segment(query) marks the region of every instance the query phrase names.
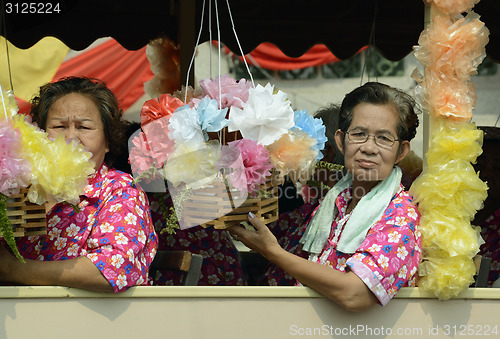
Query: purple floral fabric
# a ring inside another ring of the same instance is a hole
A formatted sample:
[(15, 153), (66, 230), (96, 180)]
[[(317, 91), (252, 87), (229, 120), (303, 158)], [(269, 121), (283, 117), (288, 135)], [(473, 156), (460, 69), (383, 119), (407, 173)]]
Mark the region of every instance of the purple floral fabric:
[[(165, 219), (161, 209), (169, 209), (173, 204), (168, 191), (163, 198), (159, 199), (158, 194), (152, 194), (149, 196), (151, 204), (151, 212), (154, 225), (159, 236), (159, 250), (187, 250), (194, 254), (199, 254), (203, 256), (203, 262), (199, 281), (197, 285), (204, 286), (213, 285), (217, 286), (247, 285), (246, 279), (241, 262), (240, 263), (239, 253), (227, 231), (216, 229), (212, 227), (205, 228), (198, 226), (183, 230), (177, 229), (175, 234), (170, 234), (161, 231), (165, 228)], [(156, 276), (152, 277), (154, 285), (181, 285), (182, 281), (183, 273), (175, 271), (158, 271)], [(161, 207), (161, 200), (164, 200), (166, 205)]]
[(481, 224), (481, 235), (485, 243), (481, 246), (480, 250), (480, 254), (486, 257), (491, 258), (491, 262), (490, 271), (488, 279), (488, 286), (490, 286), (499, 278), (500, 268), (500, 207), (489, 217)]
[[(318, 202), (306, 203), (292, 211), (287, 212), (280, 214), (279, 219), (275, 222), (270, 224), (269, 228), (276, 237), (281, 247), (290, 252), (307, 259), (309, 254), (302, 250), (302, 246), (299, 242), (307, 225), (308, 220), (314, 210), (318, 206)], [(269, 263), (264, 274), (259, 278), (258, 285), (281, 286), (294, 286), (297, 280), (278, 266), (272, 263)]]

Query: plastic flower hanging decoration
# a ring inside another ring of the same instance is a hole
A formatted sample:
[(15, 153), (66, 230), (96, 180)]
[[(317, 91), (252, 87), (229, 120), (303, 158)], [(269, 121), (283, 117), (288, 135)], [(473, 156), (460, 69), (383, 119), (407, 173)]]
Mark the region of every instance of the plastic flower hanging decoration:
[[(431, 291), (441, 300), (450, 299), (469, 287), (474, 282), (475, 268), (473, 258), (478, 252), (483, 241), (480, 235), (480, 228), (471, 224), (475, 214), (481, 207), (487, 196), (487, 184), (481, 181), (472, 165), (481, 152), (482, 134), (470, 120), (476, 101), (475, 88), (470, 76), (477, 73), (477, 67), (486, 56), (485, 49), (488, 39), (489, 32), (477, 14), (470, 10), (479, 0), (425, 0), (432, 5), (432, 19), (430, 24), (422, 33), (419, 39), (419, 46), (415, 46), (415, 56), (424, 67), (424, 75), (414, 71), (414, 77), (418, 84), (416, 90), (417, 98), (429, 112), (433, 127), (429, 149), (426, 155), (427, 165), (421, 175), (414, 181), (411, 190), (422, 216), (420, 225), (423, 242), (423, 260), (419, 267), (419, 287), (427, 291)], [(467, 13), (465, 17), (460, 13)]]
[[(194, 191), (217, 186), (216, 182), (222, 182), (231, 192), (234, 188), (237, 196), (243, 197), (247, 195), (258, 196), (262, 185), (269, 179), (273, 170), (282, 175), (292, 174), (306, 177), (311, 175), (315, 162), (321, 158), (321, 152), (326, 142), (325, 129), (321, 120), (312, 118), (304, 111), (295, 113), (285, 93), (275, 89), (271, 84), (254, 86), (244, 79), (237, 81), (226, 75), (219, 78), (201, 80), (197, 90), (190, 88), (183, 90), (185, 97), (180, 93), (175, 93), (176, 99), (186, 100), (173, 111), (163, 129), (164, 133), (161, 139), (168, 138), (172, 146), (163, 164), (157, 164), (151, 155), (149, 160), (143, 158), (151, 154), (156, 145), (146, 142), (137, 135), (133, 141), (130, 156), (131, 166), (137, 170), (136, 178), (148, 171), (147, 166), (163, 166), (161, 170), (156, 171), (169, 185), (171, 193), (174, 189), (183, 199), (172, 196), (176, 209), (191, 196)], [(151, 119), (150, 105), (147, 101), (141, 113), (142, 129), (156, 122)], [(143, 114), (149, 118), (144, 120)]]
[(5, 91), (0, 86), (0, 97), (1, 101), (0, 110), (0, 235), (4, 237), (16, 256), (22, 260), (16, 247), (10, 221), (6, 213), (8, 197), (19, 194), (21, 189), (29, 187), (29, 191), (27, 197), (32, 203), (43, 204), (48, 201), (65, 202), (76, 205), (88, 182), (88, 176), (94, 172), (94, 165), (90, 160), (91, 156), (89, 152), (84, 151), (83, 146), (74, 141), (68, 144), (62, 135), (52, 140), (48, 138), (48, 134), (31, 124), (29, 117), (17, 114), (18, 110), (14, 95), (11, 91)]

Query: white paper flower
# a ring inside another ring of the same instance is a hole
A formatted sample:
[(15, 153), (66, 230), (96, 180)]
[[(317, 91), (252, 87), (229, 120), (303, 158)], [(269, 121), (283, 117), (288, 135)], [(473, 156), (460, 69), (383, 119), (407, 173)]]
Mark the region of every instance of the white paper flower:
[(284, 92), (280, 91), (273, 95), (274, 86), (268, 84), (264, 87), (258, 84), (256, 88), (250, 88), (250, 92), (248, 100), (242, 109), (233, 106), (230, 111), (229, 118), (230, 122), (228, 128), (229, 132), (239, 130), (244, 138), (254, 140), (265, 146), (272, 143), (294, 126), (294, 112), (289, 101), (287, 100), (287, 96)]
[(195, 109), (190, 108), (187, 104), (185, 106), (178, 108), (173, 114), (170, 119), (169, 128), (170, 131), (169, 134), (170, 139), (174, 140), (176, 144), (188, 143), (199, 144), (204, 142), (204, 136), (198, 119), (198, 115)]

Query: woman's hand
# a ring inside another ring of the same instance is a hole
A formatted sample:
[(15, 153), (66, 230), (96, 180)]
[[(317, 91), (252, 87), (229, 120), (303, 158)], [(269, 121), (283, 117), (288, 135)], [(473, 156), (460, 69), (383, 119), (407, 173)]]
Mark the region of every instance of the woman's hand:
[(248, 230), (240, 226), (235, 226), (228, 228), (228, 232), (235, 240), (239, 240), (248, 247), (258, 252), (271, 262), (279, 266), (294, 277), (304, 285), (310, 287), (349, 310), (354, 311), (359, 311), (367, 309), (376, 303), (377, 299), (360, 278), (351, 271), (347, 272), (341, 272), (330, 267), (322, 265), (318, 263), (312, 262), (288, 252), (281, 248), (275, 237), (262, 220), (249, 214), (248, 220), (255, 228), (255, 230)]
[(270, 257), (283, 250), (278, 243), (276, 238), (260, 218), (256, 217), (250, 212), (248, 216), (248, 221), (254, 226), (255, 230), (248, 230), (241, 226), (235, 226), (228, 228), (229, 234), (236, 240), (240, 241), (249, 248), (258, 252), (269, 260), (271, 259)]

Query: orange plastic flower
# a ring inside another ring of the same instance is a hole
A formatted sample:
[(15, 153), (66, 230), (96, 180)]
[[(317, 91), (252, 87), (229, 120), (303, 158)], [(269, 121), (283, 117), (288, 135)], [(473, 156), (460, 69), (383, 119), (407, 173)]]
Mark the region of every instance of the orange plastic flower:
[(141, 110), (140, 117), (141, 115), (141, 126), (145, 125), (152, 121), (156, 120), (162, 117), (171, 116), (176, 109), (185, 105), (182, 101), (176, 98), (169, 94), (163, 94), (158, 98), (154, 98), (149, 100), (145, 102)]

